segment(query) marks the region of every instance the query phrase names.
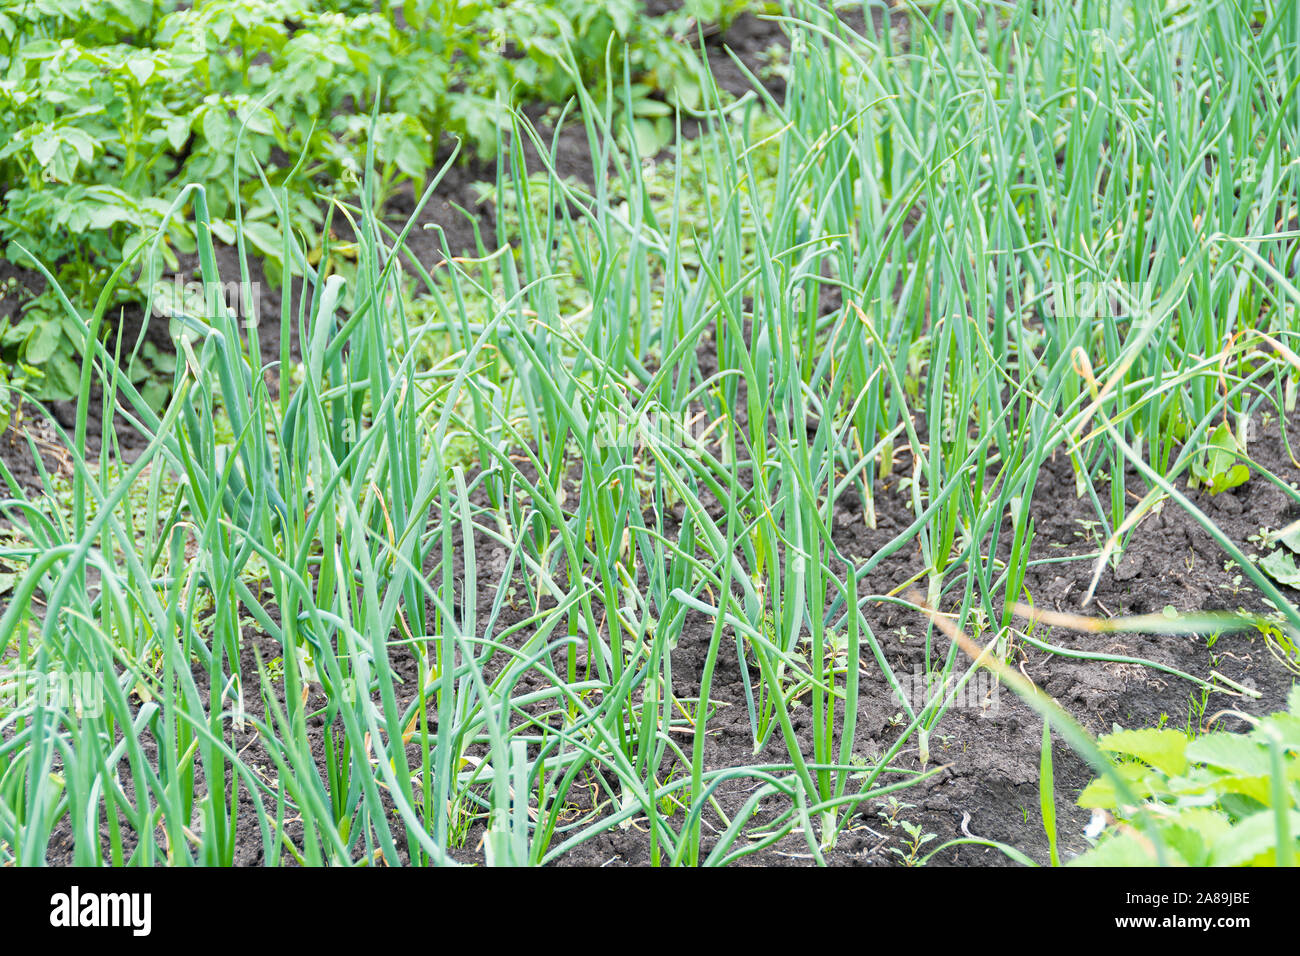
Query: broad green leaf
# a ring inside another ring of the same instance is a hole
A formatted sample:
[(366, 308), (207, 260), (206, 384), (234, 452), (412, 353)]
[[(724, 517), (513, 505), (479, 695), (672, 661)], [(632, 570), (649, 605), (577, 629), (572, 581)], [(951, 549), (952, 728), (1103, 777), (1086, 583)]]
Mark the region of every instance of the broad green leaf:
[(31, 149), (38, 163), (43, 167), (48, 166), (58, 150), (60, 139), (56, 131), (52, 130), (45, 130), (36, 134), (31, 143)]
[(1218, 732), (1201, 736), (1186, 746), (1186, 759), (1248, 776), (1267, 776), (1270, 772), (1270, 762), (1267, 750), (1244, 735), (1222, 732)]
[(138, 55), (128, 59), (126, 64), (127, 68), (140, 86), (144, 86), (154, 74), (156, 64), (151, 56)]
[(1117, 834), (1081, 855), (1067, 862), (1066, 866), (1095, 867), (1148, 867), (1157, 865), (1157, 858), (1154, 848), (1149, 840), (1130, 831)]
[[(1082, 792), (1077, 802), (1080, 807), (1091, 808), (1113, 809), (1119, 806), (1120, 800), (1113, 781), (1108, 777), (1100, 777), (1093, 780)], [(1117, 765), (1116, 770), (1138, 797), (1148, 797), (1154, 792), (1151, 785), (1146, 782), (1150, 772), (1147, 767), (1134, 763)]]
[(1293, 552), (1300, 553), (1300, 523), (1297, 523), (1294, 529), (1287, 534), (1275, 539), (1284, 545)]
[(1192, 866), (1208, 866), (1211, 847), (1231, 830), (1232, 824), (1223, 814), (1208, 808), (1191, 808), (1181, 812), (1176, 819), (1161, 828), (1161, 833), (1168, 845)]
[(1225, 472), (1213, 475), (1211, 480), (1210, 489), (1210, 494), (1217, 494), (1246, 483), (1250, 478), (1250, 470), (1244, 465), (1239, 463), (1231, 466)]
[(1300, 588), (1300, 570), (1293, 555), (1281, 549), (1275, 549), (1259, 560), (1258, 567), (1277, 582), (1288, 586)]
[(50, 399), (70, 399), (78, 389), (81, 367), (73, 360), (71, 346), (67, 350), (56, 352), (42, 368), (45, 378), (40, 397)]
[(1211, 434), (1207, 442), (1202, 464), (1194, 464), (1192, 469), (1194, 477), (1209, 485), (1210, 494), (1217, 494), (1245, 483), (1250, 477), (1249, 467), (1239, 461), (1238, 453), (1240, 449), (1237, 440), (1227, 423), (1223, 421)]
[(234, 139), (234, 133), (226, 107), (219, 103), (214, 103), (204, 111), (201, 123), (204, 136), (210, 147), (219, 152), (227, 148)]
[(1105, 735), (1098, 739), (1098, 746), (1104, 750), (1135, 757), (1168, 775), (1178, 775), (1185, 771), (1187, 764), (1185, 753), (1188, 743), (1186, 734), (1178, 730), (1149, 728), (1134, 730), (1125, 730)]
[(178, 151), (183, 147), (189, 136), (190, 130), (189, 118), (184, 116), (174, 116), (166, 122), (166, 134), (167, 140), (173, 151)]
[(24, 357), (27, 362), (36, 365), (43, 365), (56, 353), (62, 336), (60, 323), (54, 318), (45, 318), (37, 321), (33, 326), (30, 334), (27, 339)]
[[(1300, 754), (1300, 717), (1290, 713), (1280, 712), (1271, 715), (1262, 722), (1262, 726), (1251, 733), (1250, 737), (1262, 746), (1268, 746), (1267, 733), (1272, 732), (1276, 733), (1281, 744), (1284, 748)], [(1300, 775), (1300, 760), (1291, 762)]]
[(1244, 819), (1214, 841), (1208, 859), (1208, 865), (1215, 866), (1273, 865), (1276, 858), (1276, 835), (1274, 814), (1270, 811), (1261, 811)]
[(1208, 470), (1211, 475), (1216, 475), (1227, 471), (1237, 460), (1235, 453), (1237, 449), (1236, 439), (1227, 423), (1223, 421), (1212, 433), (1208, 441), (1207, 462)]
[(130, 222), (134, 220), (134, 211), (121, 205), (111, 204), (95, 204), (88, 209), (88, 221), (91, 228), (96, 229), (106, 229), (120, 222)]
[(261, 221), (245, 221), (243, 225), (245, 237), (254, 247), (264, 255), (276, 258), (282, 253), (282, 240), (277, 230), (271, 224)]
[(75, 150), (78, 160), (83, 164), (89, 164), (94, 160), (95, 146), (95, 141), (86, 131), (77, 127), (66, 127), (59, 131), (63, 142), (69, 145)]

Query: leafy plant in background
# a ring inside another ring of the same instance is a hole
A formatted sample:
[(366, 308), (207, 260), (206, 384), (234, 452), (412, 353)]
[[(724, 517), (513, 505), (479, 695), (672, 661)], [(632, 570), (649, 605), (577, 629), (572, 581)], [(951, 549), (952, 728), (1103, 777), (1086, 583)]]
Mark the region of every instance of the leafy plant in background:
[[(1191, 739), (1182, 731), (1170, 729), (1117, 730), (1098, 739), (1099, 748), (1119, 758), (1118, 770), (1148, 810), (1174, 862), (1192, 866), (1292, 865), (1300, 846), (1300, 686), (1290, 692), (1287, 710), (1259, 719), (1230, 711), (1253, 726), (1245, 733), (1214, 732)], [(1118, 823), (1096, 846), (1072, 862), (1078, 865), (1141, 866), (1156, 862), (1150, 842), (1129, 825), (1137, 808), (1119, 798), (1112, 780), (1097, 779), (1083, 791), (1077, 804), (1110, 812)]]
[(1261, 539), (1282, 545), (1271, 549), (1258, 560), (1257, 567), (1275, 581), (1293, 588), (1300, 588), (1300, 567), (1297, 567), (1295, 554), (1300, 553), (1300, 526), (1291, 525), (1274, 535), (1265, 537), (1261, 535)]
[[(607, 74), (622, 78), (625, 63), (637, 84), (639, 110), (655, 133), (641, 145), (658, 147), (667, 141), (667, 102), (697, 108), (701, 101), (700, 67), (693, 46), (697, 20), (725, 23), (746, 5), (736, 0), (692, 2), (670, 13), (648, 18), (635, 0), (519, 0), (515, 2), (411, 0), (377, 5), (356, 0), (110, 0), (29, 0), (0, 12), (0, 182), (8, 184), (0, 214), (0, 249), (8, 260), (31, 270), (37, 260), (51, 268), (85, 317), (106, 274), (159, 225), (170, 202), (188, 181), (205, 184), (214, 238), (229, 244), (236, 240), (235, 199), (242, 200), (242, 237), (264, 261), (272, 283), (283, 278), (281, 225), (311, 233), (321, 224), (324, 200), (358, 195), (362, 158), (372, 146), (379, 175), (373, 189), (377, 211), (407, 181), (420, 188), (449, 136), (459, 137), (487, 156), (508, 124), (508, 105), (531, 100), (563, 102), (579, 83), (599, 84)], [(54, 298), (36, 296), (0, 337), (0, 356), (16, 371), (1, 382), (44, 398), (67, 398), (75, 392), (74, 329)], [(167, 269), (178, 269), (178, 255), (195, 253), (195, 236), (182, 218), (168, 229), (162, 248)], [(148, 293), (145, 276), (117, 288), (112, 307), (141, 301)], [(371, 144), (369, 104), (380, 101)]]

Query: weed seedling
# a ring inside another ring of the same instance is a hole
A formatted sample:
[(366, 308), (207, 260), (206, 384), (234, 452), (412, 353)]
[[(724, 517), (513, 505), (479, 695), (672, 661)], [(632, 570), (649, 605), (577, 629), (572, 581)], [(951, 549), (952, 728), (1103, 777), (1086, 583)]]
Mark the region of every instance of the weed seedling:
[(901, 801), (890, 795), (885, 801), (878, 801), (883, 807), (877, 810), (877, 816), (881, 818), (887, 826), (893, 829), (899, 826), (901, 822), (897, 817), (902, 810), (915, 808), (913, 804)]
[(917, 865), (917, 859), (921, 848), (927, 843), (937, 838), (936, 834), (922, 832), (922, 826), (903, 820), (898, 822), (907, 834), (905, 849), (890, 847), (890, 852), (900, 856), (906, 866), (913, 867)]

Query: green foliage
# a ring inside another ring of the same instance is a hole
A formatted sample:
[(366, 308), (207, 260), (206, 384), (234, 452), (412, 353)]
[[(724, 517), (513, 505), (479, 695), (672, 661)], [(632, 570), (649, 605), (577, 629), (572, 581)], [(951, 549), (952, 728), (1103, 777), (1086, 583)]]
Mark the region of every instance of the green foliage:
[[(636, 84), (637, 135), (646, 150), (659, 149), (671, 133), (668, 103), (699, 107), (703, 76), (693, 46), (692, 16), (725, 22), (745, 5), (734, 1), (687, 4), (685, 10), (648, 19), (634, 0), (409, 1), (376, 5), (349, 0), (203, 0), (183, 5), (171, 0), (32, 0), (0, 13), (0, 182), (7, 184), (0, 221), (0, 249), (8, 260), (32, 269), (38, 260), (52, 269), (84, 314), (93, 302), (97, 282), (162, 222), (170, 203), (190, 181), (205, 184), (215, 238), (233, 243), (240, 203), (244, 237), (277, 282), (284, 269), (279, 228), (313, 231), (322, 223), (322, 200), (358, 195), (363, 157), (373, 148), (377, 170), (373, 199), (378, 209), (406, 181), (422, 186), (447, 136), (459, 137), (487, 156), (509, 123), (508, 105), (525, 101), (564, 102), (579, 84), (598, 84), (608, 75), (621, 81), (625, 63)], [(7, 381), (45, 398), (69, 398), (75, 343), (49, 303), (33, 303), (0, 343), (4, 364), (27, 370)], [(192, 228), (177, 224), (166, 231), (164, 257), (173, 270), (179, 253), (196, 249)], [(146, 298), (147, 276), (115, 293), (115, 305)], [(371, 138), (370, 105), (378, 111)]]
[(1259, 560), (1258, 567), (1274, 580), (1281, 584), (1300, 589), (1300, 567), (1297, 567), (1295, 556), (1281, 549), (1275, 549)]
[(1044, 719), (1040, 755), (1040, 809), (1045, 833), (1048, 839), (1051, 866), (1058, 866), (1060, 862), (1059, 858), (1055, 795), (1054, 772), (1051, 747), (1051, 732), (1050, 721)]
[[(725, 864), (797, 835), (818, 862), (867, 803), (923, 782), (941, 722), (979, 675), (937, 640), (969, 628), (992, 653), (962, 643), (1110, 781), (1112, 810), (1170, 861), (1196, 856), (1160, 819), (1183, 813), (1280, 833), (1278, 863), (1290, 848), (1292, 746), (1269, 737), (1265, 775), (1224, 768), (1225, 754), (1140, 730), (1107, 739), (1126, 762), (1119, 772), (1080, 725), (999, 658), (1031, 563), (1033, 499), (1049, 455), (1069, 453), (1094, 513), (1080, 522), (1088, 548), (1124, 535), (1158, 498), (1191, 514), (1280, 613), (1275, 654), (1293, 647), (1300, 614), (1175, 485), (1193, 466), (1225, 488), (1238, 458), (1217, 426), (1282, 403), (1276, 350), (1300, 295), (1287, 277), (1298, 246), (1275, 219), (1295, 193), (1295, 0), (1261, 32), (1226, 6), (1169, 19), (1101, 4), (936, 9), (895, 53), (893, 28), (855, 36), (822, 5), (799, 4), (784, 103), (728, 105), (670, 171), (619, 150), (657, 140), (660, 120), (637, 106), (649, 74), (610, 72), (611, 84), (577, 84), (592, 63), (566, 69), (590, 134), (593, 189), (525, 171), (523, 139), (540, 140), (517, 113), (496, 145), (498, 229), (479, 256), (412, 268), (425, 294), (401, 287), (408, 261), (374, 207), (426, 160), (413, 123), (434, 136), (432, 113), (392, 77), (414, 62), (386, 51), (395, 8), (341, 3), (329, 18), (285, 4), (246, 4), (248, 16), (209, 24), (225, 43), (194, 62), (209, 84), (179, 156), (205, 179), (188, 190), (190, 228), (168, 228), (170, 250), (197, 245), (206, 284), (220, 283), (211, 242), (241, 197), (248, 250), (294, 247), (320, 193), (364, 228), (345, 253), (320, 222), (302, 289), (281, 316), (281, 365), (225, 310), (189, 308), (166, 409), (157, 415), (101, 342), (116, 275), (89, 320), (65, 308), (74, 344), (84, 343), (71, 513), (49, 522), (0, 462), (19, 539), (1, 548), (10, 602), (0, 621), (0, 650), (26, 669), (109, 674), (103, 715), (21, 700), (0, 753), (0, 863), (39, 864), (71, 827), (76, 863), (230, 863), (255, 826), (266, 863), (441, 863), (475, 820), (488, 862), (547, 863), (615, 827), (647, 833), (651, 863)], [(1063, 285), (1105, 269), (1147, 290), (1132, 315), (1044, 313), (1024, 290)], [(84, 415), (93, 383), (135, 423), (144, 450), (115, 476), (90, 470)], [(504, 66), (534, 69), (548, 51), (510, 48), (506, 35), (445, 59), (452, 105)], [(887, 602), (906, 615), (926, 600), (936, 626), (896, 634), (925, 656), (924, 688), (897, 671), (863, 608)], [(913, 512), (847, 549), (841, 507), (860, 498), (865, 526), (885, 478)], [(901, 815), (886, 810), (898, 860), (919, 865), (956, 844), (1013, 849), (972, 835), (944, 843)], [(1222, 631), (1230, 621), (1168, 613), (1095, 622), (1099, 633)], [(706, 762), (724, 704), (754, 745), (752, 764)], [(1015, 642), (1086, 661), (1150, 666), (1209, 691), (1218, 685), (1158, 662), (1051, 646), (1028, 628)], [(328, 106), (338, 87), (376, 93), (373, 123)], [(280, 668), (247, 667), (249, 623), (277, 645)], [(873, 593), (903, 561), (927, 593)], [(1055, 827), (1050, 746), (1041, 753), (1043, 828)], [(1135, 507), (1122, 480), (1096, 485), (1132, 465), (1152, 491)], [(886, 695), (886, 727), (858, 726), (860, 703)], [(483, 8), (462, 3), (427, 9), (442, 27)], [(256, 82), (291, 94), (229, 105)], [(233, 707), (251, 689), (267, 707), (256, 720)], [(687, 643), (692, 697), (679, 697), (681, 655)], [(86, 172), (73, 136), (59, 168)], [(247, 159), (269, 138), (265, 183)], [(232, 148), (244, 116), (265, 129)], [(265, 756), (243, 749), (251, 721)], [(256, 31), (259, 15), (293, 29)], [(289, 369), (296, 326), (303, 366)]]
[[(1119, 769), (1148, 814), (1176, 862), (1193, 866), (1289, 865), (1298, 849), (1295, 822), (1300, 816), (1300, 686), (1290, 693), (1287, 710), (1256, 721), (1248, 733), (1215, 732), (1194, 739), (1174, 729), (1121, 730), (1099, 738), (1098, 746), (1122, 759)], [(1120, 823), (1095, 847), (1072, 862), (1078, 865), (1114, 866), (1149, 865), (1156, 860), (1149, 840), (1127, 825), (1140, 810), (1123, 804), (1111, 780), (1099, 777), (1084, 790), (1078, 802), (1081, 807), (1109, 810)]]
[(1292, 527), (1289, 531), (1279, 532), (1275, 540), (1286, 547), (1272, 549), (1257, 562), (1257, 567), (1276, 582), (1295, 588), (1300, 588), (1300, 568), (1296, 563), (1296, 554), (1300, 552), (1300, 528)]
[(1224, 421), (1210, 435), (1204, 457), (1192, 462), (1192, 486), (1199, 482), (1206, 484), (1212, 495), (1244, 484), (1250, 477), (1249, 468), (1238, 460), (1243, 451), (1228, 424)]

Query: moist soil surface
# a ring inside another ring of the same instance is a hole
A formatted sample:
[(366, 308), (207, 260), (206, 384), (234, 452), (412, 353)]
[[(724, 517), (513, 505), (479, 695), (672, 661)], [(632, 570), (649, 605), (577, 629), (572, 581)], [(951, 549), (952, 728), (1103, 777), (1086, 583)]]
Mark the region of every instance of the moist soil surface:
[[(901, 806), (865, 801), (825, 859), (831, 865), (900, 865), (908, 850), (903, 820), (934, 836), (921, 855), (951, 840), (974, 836), (1010, 845), (1043, 864), (1050, 855), (1038, 805), (1042, 718), (984, 672), (931, 732), (929, 769), (942, 764), (941, 772), (895, 795)], [(1270, 609), (1195, 519), (1169, 501), (1135, 528), (1119, 561), (1102, 571), (1090, 603), (1083, 608), (1101, 541), (1092, 501), (1078, 494), (1070, 460), (1062, 452), (1044, 463), (1030, 507), (1036, 530), (1024, 587), (1037, 608), (1099, 617), (1220, 610), (1267, 613)], [(1205, 694), (1197, 684), (1146, 665), (1073, 659), (1013, 641), (1012, 665), (1050, 695), (1093, 734), (1161, 725), (1198, 733), (1224, 708), (1261, 716), (1283, 708), (1294, 679), (1254, 631), (1223, 634), (1212, 642), (1201, 636), (1079, 632), (1040, 624), (1031, 631), (1039, 641), (1065, 650), (1147, 661), (1209, 681), (1213, 670), (1261, 695), (1256, 699), (1220, 692)], [(711, 769), (789, 762), (778, 730), (757, 754), (746, 707), (744, 666), (753, 685), (760, 673), (725, 637), (710, 695), (719, 707), (710, 723), (704, 765)], [(1278, 529), (1296, 518), (1300, 510), (1279, 488), (1259, 476), (1242, 487), (1213, 496), (1179, 482), (1179, 489), (1247, 555), (1260, 528)], [(927, 647), (927, 622), (913, 611), (869, 599), (863, 616), (903, 686), (923, 685), (925, 670), (940, 666), (950, 648), (947, 639), (935, 630)], [(834, 530), (837, 547), (860, 563), (886, 545), (915, 519), (896, 485), (876, 484), (876, 528), (868, 528), (858, 501), (836, 507)], [(864, 645), (855, 755), (864, 759), (887, 752), (905, 725), (899, 704)], [(1074, 803), (1094, 774), (1072, 750), (1053, 741), (1060, 856), (1066, 861), (1091, 846), (1082, 833), (1092, 814)], [(564, 865), (649, 865), (648, 835), (635, 827), (606, 833), (572, 850), (558, 862)], [(702, 616), (689, 619), (671, 659), (676, 695), (697, 694), (713, 621)], [(920, 557), (904, 547), (865, 577), (862, 592), (881, 596), (906, 584), (921, 568)], [(1300, 475), (1277, 425), (1250, 445), (1254, 462), (1289, 482)], [(749, 865), (811, 865), (814, 859), (802, 835), (793, 835), (738, 862)], [(970, 844), (940, 850), (930, 865), (1007, 865), (1013, 862), (998, 850)], [(741, 808), (756, 781), (741, 777), (719, 791), (717, 800), (729, 816)], [(791, 712), (804, 754), (812, 751), (812, 720), (807, 708)], [(918, 773), (922, 767), (914, 736), (891, 766)], [(1222, 717), (1212, 729), (1238, 731), (1250, 729), (1240, 718)], [(1131, 505), (1148, 490), (1131, 474), (1125, 478)], [(490, 613), (491, 595), (479, 595), (479, 620)], [(1096, 488), (1101, 500), (1108, 500), (1109, 483), (1103, 479)], [(757, 815), (754, 830), (761, 831), (764, 814)], [(1292, 601), (1300, 594), (1281, 588)]]
[[(825, 861), (833, 865), (900, 865), (909, 851), (903, 820), (932, 835), (920, 855), (950, 840), (973, 836), (1009, 844), (1043, 864), (1049, 853), (1038, 807), (1041, 720), (1006, 687), (998, 687), (981, 675), (972, 692), (931, 731), (929, 764), (922, 768), (914, 737), (890, 766), (905, 771), (942, 770), (895, 796), (900, 805), (890, 810), (880, 800), (860, 804)], [(1036, 531), (1024, 587), (1039, 608), (1108, 617), (1161, 611), (1270, 610), (1191, 515), (1169, 500), (1132, 531), (1119, 563), (1102, 571), (1091, 604), (1082, 608), (1101, 542), (1092, 501), (1079, 495), (1069, 457), (1059, 452), (1044, 464), (1030, 507)], [(1281, 709), (1293, 679), (1254, 632), (1225, 633), (1212, 644), (1195, 636), (1080, 633), (1039, 624), (1033, 636), (1062, 649), (1138, 658), (1207, 679), (1212, 669), (1260, 693), (1259, 699), (1203, 693), (1196, 684), (1151, 667), (1074, 659), (1015, 642), (1012, 663), (1093, 733), (1161, 724), (1195, 732), (1225, 707), (1259, 715)], [(473, 252), (478, 232), (491, 247), (497, 228), (492, 209), (479, 204), (475, 183), (494, 179), (492, 169), (473, 161), (451, 167), (420, 214), (406, 253), (431, 270), (445, 254)], [(705, 770), (789, 762), (779, 730), (757, 754), (745, 704), (745, 686), (759, 675), (726, 635), (710, 693), (718, 708), (708, 724)], [(70, 467), (61, 429), (70, 436), (77, 409), (70, 403), (52, 403), (46, 411), (28, 404), (0, 440), (0, 458), (29, 495), (43, 487), (29, 439), (50, 474)], [(1216, 496), (1178, 486), (1238, 547), (1250, 554), (1260, 528), (1278, 529), (1297, 517), (1297, 506), (1279, 489), (1257, 474), (1251, 482)], [(949, 655), (949, 642), (917, 614), (885, 601), (871, 600), (864, 607), (864, 618), (897, 676), (915, 682)], [(876, 527), (868, 527), (860, 500), (841, 499), (835, 512), (835, 544), (859, 563), (877, 552), (913, 522), (914, 515), (896, 480), (875, 485)], [(899, 704), (864, 645), (855, 755), (865, 760), (888, 751), (906, 724)], [(1074, 805), (1093, 773), (1072, 751), (1058, 743), (1053, 747), (1061, 854), (1066, 859), (1088, 848), (1083, 832), (1090, 814)], [(737, 94), (747, 88), (743, 74), (720, 52), (725, 41), (757, 72), (762, 52), (786, 38), (775, 24), (743, 16), (726, 35), (709, 39), (720, 84)], [(562, 865), (649, 865), (650, 843), (642, 821), (591, 838), (557, 860)], [(689, 616), (671, 661), (676, 695), (696, 694), (711, 633), (711, 618)], [(1255, 461), (1289, 483), (1300, 477), (1277, 422), (1261, 426), (1249, 452)], [(861, 594), (885, 595), (914, 578), (922, 564), (912, 544), (880, 564), (860, 585)], [(795, 833), (738, 861), (748, 865), (811, 865), (814, 860), (804, 837)], [(585, 135), (576, 126), (559, 132), (558, 172), (589, 182), (592, 174)], [(279, 361), (280, 292), (262, 281), (260, 339), (265, 360)], [(249, 794), (242, 788), (237, 864), (264, 863), (261, 837)], [(998, 850), (965, 844), (938, 852), (930, 865), (1003, 865), (1012, 862)], [(264, 662), (283, 655), (276, 641), (248, 629), (239, 652), (246, 682), (256, 680), (254, 647)], [(715, 794), (724, 813), (733, 814), (746, 802), (757, 781), (738, 776)], [(250, 765), (272, 766), (251, 726), (233, 740)], [(475, 820), (455, 856), (464, 862), (482, 862), (483, 822)], [(65, 822), (50, 843), (49, 863), (72, 862), (72, 838)], [(804, 753), (812, 753), (812, 717), (804, 706), (791, 714)], [(399, 228), (416, 207), (414, 192), (398, 195), (387, 211)], [(144, 443), (122, 420), (115, 427), (122, 456), (131, 458)], [(91, 396), (88, 453), (100, 454), (99, 398)], [(404, 649), (394, 651), (394, 666), (411, 687), (415, 682), (415, 659)], [(481, 532), (475, 548), (483, 561), (501, 561), (505, 550)], [(506, 606), (496, 619), (498, 632), (534, 613), (531, 608)], [(579, 815), (603, 799), (594, 785), (571, 796)], [(124, 341), (131, 341), (143, 325), (140, 310), (120, 314)], [(217, 254), (222, 277), (239, 275), (235, 250), (221, 246)], [(39, 279), (0, 261), (0, 280), (16, 274), (25, 287), (39, 292)], [(144, 333), (161, 348), (171, 348), (164, 321), (153, 321)], [(755, 830), (787, 808), (773, 799), (753, 820)], [(493, 614), (493, 591), (476, 595), (479, 622)], [(1130, 508), (1148, 489), (1134, 475), (1126, 475)], [(529, 670), (520, 685), (537, 690), (547, 679)], [(323, 760), (323, 729), (311, 728), (317, 760)], [(1239, 718), (1223, 717), (1215, 729), (1244, 730)], [(207, 699), (206, 674), (196, 667), (195, 680)], [(181, 261), (187, 277), (197, 274), (193, 258)], [(1110, 488), (1103, 478), (1096, 491), (1107, 502)], [(260, 716), (260, 703), (249, 700), (250, 716)], [(254, 282), (263, 280), (258, 263), (251, 263)], [(441, 226), (448, 246), (430, 228)], [(0, 308), (13, 311), (12, 296)]]

